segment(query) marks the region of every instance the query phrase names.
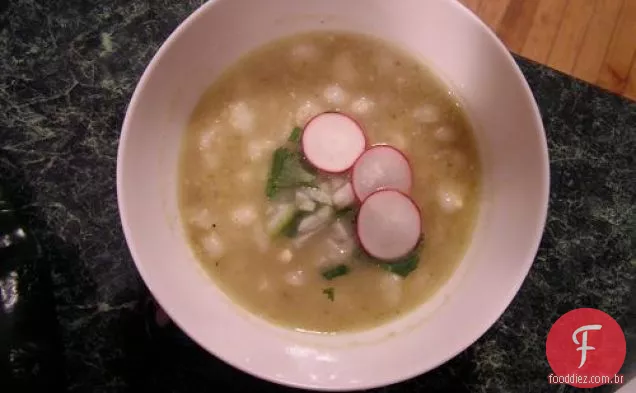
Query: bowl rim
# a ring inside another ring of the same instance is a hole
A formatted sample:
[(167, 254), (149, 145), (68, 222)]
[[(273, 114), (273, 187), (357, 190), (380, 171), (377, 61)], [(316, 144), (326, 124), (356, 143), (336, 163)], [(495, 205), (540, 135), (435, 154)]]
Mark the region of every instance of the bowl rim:
[(483, 323), (484, 328), (475, 329), (474, 334), (465, 336), (455, 348), (437, 360), (433, 368), (396, 373), (392, 381), (381, 382), (372, 378), (355, 386), (335, 386), (313, 385), (309, 383), (299, 383), (265, 373), (253, 368), (243, 367), (236, 362), (204, 345), (196, 335), (191, 334), (191, 330), (177, 319), (172, 317), (171, 310), (163, 305), (147, 278), (148, 274), (142, 264), (138, 263), (139, 257), (135, 247), (131, 243), (132, 236), (130, 227), (127, 222), (126, 206), (123, 200), (123, 174), (125, 166), (125, 148), (131, 129), (133, 115), (140, 104), (142, 93), (162, 58), (174, 45), (178, 37), (187, 29), (223, 0), (208, 0), (187, 16), (170, 34), (163, 42), (146, 67), (133, 92), (122, 124), (117, 154), (116, 177), (116, 187), (118, 207), (123, 233), (133, 261), (144, 283), (157, 302), (163, 307), (175, 325), (185, 333), (188, 337), (213, 356), (236, 369), (263, 380), (278, 384), (297, 388), (326, 391), (349, 391), (375, 388), (401, 382), (429, 372), (449, 361), (471, 346), (491, 329), (508, 308), (519, 292), (522, 285), (525, 281), (537, 255), (548, 218), (550, 189), (550, 165), (547, 138), (540, 110), (528, 82), (514, 58), (504, 44), (489, 27), (466, 6), (458, 1), (451, 1), (451, 7), (455, 7), (479, 25), (485, 32), (512, 69), (525, 93), (523, 99), (532, 111), (533, 126), (538, 132), (538, 137), (541, 145), (540, 168), (543, 182), (540, 192), (536, 194), (541, 197), (541, 209), (532, 238), (527, 247), (528, 252), (518, 270), (518, 277), (510, 287), (507, 298), (494, 307), (493, 317)]

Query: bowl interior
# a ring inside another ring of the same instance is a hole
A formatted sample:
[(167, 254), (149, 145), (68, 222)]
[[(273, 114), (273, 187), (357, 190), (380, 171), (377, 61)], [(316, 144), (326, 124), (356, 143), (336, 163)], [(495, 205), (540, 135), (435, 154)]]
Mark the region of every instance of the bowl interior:
[[(506, 49), (476, 17), (457, 2), (404, 0), (398, 5), (383, 0), (319, 1), (271, 0), (263, 3), (246, 0), (220, 0), (208, 2), (184, 22), (160, 49), (141, 79), (129, 107), (121, 137), (117, 172), (119, 205), (125, 236), (136, 264), (147, 285), (175, 322), (200, 345), (232, 365), (262, 378), (294, 386), (330, 390), (360, 389), (393, 383), (430, 370), (469, 346), (493, 324), (516, 294), (534, 258), (545, 222), (548, 193), (548, 163), (546, 143), (539, 113), (526, 82)], [(484, 169), (482, 204), (473, 240), (458, 270), (434, 298), (404, 318), (366, 332), (331, 336), (309, 335), (274, 327), (234, 305), (213, 283), (198, 264), (184, 239), (177, 208), (176, 175), (181, 138), (189, 117), (199, 97), (220, 72), (246, 52), (278, 37), (311, 30), (342, 30), (370, 34), (400, 46), (427, 63), (461, 97), (473, 123)]]

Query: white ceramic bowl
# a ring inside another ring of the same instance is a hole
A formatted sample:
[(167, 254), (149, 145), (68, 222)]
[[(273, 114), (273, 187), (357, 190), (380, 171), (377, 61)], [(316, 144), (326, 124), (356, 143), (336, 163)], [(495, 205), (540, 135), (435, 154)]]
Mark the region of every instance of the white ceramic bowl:
[[(472, 344), (497, 320), (515, 296), (533, 261), (542, 233), (547, 211), (549, 180), (547, 146), (540, 116), (528, 85), (509, 53), (485, 25), (456, 1), (448, 0), (322, 0), (318, 1), (278, 0), (220, 0), (208, 2), (182, 23), (162, 46), (141, 78), (128, 108), (120, 140), (117, 171), (117, 191), (123, 229), (135, 263), (148, 287), (176, 324), (204, 348), (235, 367), (262, 378), (287, 385), (322, 390), (353, 390), (390, 384), (421, 374), (442, 364)], [(196, 101), (220, 72), (248, 51), (274, 39), (299, 32), (325, 30), (348, 30), (377, 36), (404, 48), (430, 65), (462, 98), (475, 128), (484, 169), (483, 200), (472, 244), (456, 273), (433, 299), (400, 320), (362, 333), (325, 336), (304, 334), (276, 327), (238, 308), (205, 274), (186, 244), (177, 209), (177, 162), (182, 134)]]

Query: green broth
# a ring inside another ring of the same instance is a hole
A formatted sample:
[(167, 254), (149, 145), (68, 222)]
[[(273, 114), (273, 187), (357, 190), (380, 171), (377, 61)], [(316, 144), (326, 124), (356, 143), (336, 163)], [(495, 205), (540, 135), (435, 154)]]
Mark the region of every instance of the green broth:
[[(203, 95), (193, 113), (184, 138), (179, 174), (180, 208), (187, 235), (201, 264), (222, 289), (236, 302), (250, 311), (286, 327), (319, 332), (351, 331), (375, 326), (411, 310), (425, 301), (445, 283), (457, 266), (470, 242), (479, 204), (480, 162), (471, 128), (458, 101), (427, 67), (402, 51), (376, 39), (347, 33), (311, 33), (281, 40), (254, 51), (241, 59), (220, 77)], [(403, 278), (353, 255), (345, 261), (347, 272), (328, 279), (324, 278), (327, 230), (317, 234), (301, 247), (296, 247), (293, 238), (283, 237), (269, 238), (265, 232), (269, 202), (265, 194), (268, 172), (275, 149), (286, 144), (295, 127), (301, 126), (314, 114), (334, 109), (350, 114), (362, 124), (371, 143), (388, 143), (400, 148), (407, 156), (413, 167), (414, 185), (411, 193), (422, 212), (424, 239), (417, 268)], [(440, 191), (451, 189), (461, 197), (461, 208), (449, 213), (440, 202)]]

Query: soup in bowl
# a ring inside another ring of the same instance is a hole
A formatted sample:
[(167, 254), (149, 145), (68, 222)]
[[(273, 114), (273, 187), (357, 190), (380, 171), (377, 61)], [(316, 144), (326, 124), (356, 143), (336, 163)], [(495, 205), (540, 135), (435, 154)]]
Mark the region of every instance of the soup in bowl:
[[(458, 99), (420, 61), (377, 39), (349, 33), (319, 32), (278, 40), (241, 58), (204, 93), (191, 117), (182, 145), (179, 177), (181, 218), (191, 246), (203, 267), (234, 301), (256, 314), (293, 329), (326, 333), (366, 329), (398, 316), (419, 305), (447, 280), (461, 259), (470, 239), (479, 204), (480, 163), (473, 133)], [(364, 214), (371, 209), (378, 210), (374, 218)]]
[(327, 390), (351, 390), (390, 384), (432, 369), (467, 347), (491, 326), (515, 295), (531, 264), (541, 236), (547, 208), (548, 164), (545, 137), (536, 105), (519, 69), (495, 36), (461, 5), (446, 1), (406, 1), (397, 6), (382, 1), (316, 2), (272, 1), (265, 4), (240, 0), (208, 2), (184, 22), (161, 48), (139, 82), (124, 122), (118, 159), (118, 196), (125, 235), (137, 267), (148, 287), (173, 320), (199, 344), (228, 363), (262, 378), (288, 385)]

